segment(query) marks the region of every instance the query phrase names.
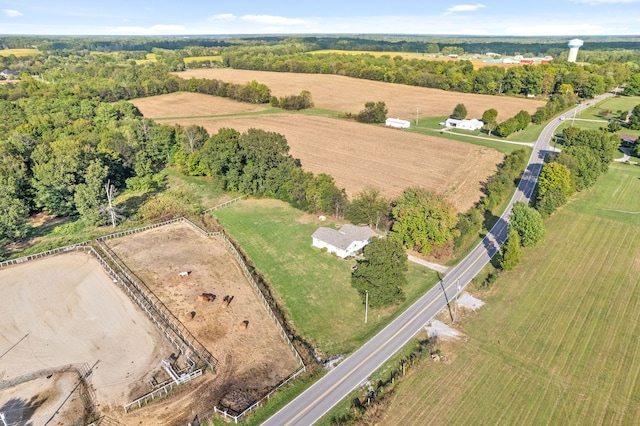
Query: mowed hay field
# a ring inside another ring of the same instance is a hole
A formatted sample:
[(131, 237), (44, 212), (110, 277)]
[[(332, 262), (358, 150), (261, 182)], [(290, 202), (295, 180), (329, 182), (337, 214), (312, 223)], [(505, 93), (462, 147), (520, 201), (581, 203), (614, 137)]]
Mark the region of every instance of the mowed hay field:
[(276, 97), (298, 94), (305, 89), (311, 93), (315, 107), (342, 112), (356, 113), (362, 110), (367, 101), (384, 101), (388, 109), (388, 117), (396, 117), (409, 120), (415, 119), (418, 109), (420, 116), (433, 117), (450, 115), (457, 104), (462, 103), (466, 106), (469, 118), (480, 118), (485, 110), (492, 108), (497, 110), (502, 120), (513, 116), (523, 109), (531, 113), (535, 112), (536, 108), (545, 104), (543, 101), (530, 99), (461, 93), (418, 87), (365, 80), (336, 75), (319, 74), (285, 73), (219, 68), (215, 69), (196, 69), (174, 74), (186, 79), (193, 77), (214, 79), (241, 84), (255, 80), (268, 86)]
[(322, 117), (291, 114), (272, 114), (246, 117), (231, 117), (215, 119), (185, 119), (167, 120), (171, 123), (184, 125), (195, 124), (203, 126), (211, 133), (217, 133), (220, 128), (233, 128), (243, 132), (250, 128), (257, 128), (282, 134), (286, 137), (292, 156), (300, 159), (304, 170), (316, 173), (327, 173), (333, 177), (339, 187), (345, 188), (350, 197), (369, 186), (377, 188), (387, 197), (397, 197), (406, 187), (421, 186), (430, 190), (446, 194), (459, 211), (465, 211), (481, 197), (481, 183), (496, 171), (496, 165), (502, 161), (503, 155), (492, 149), (460, 142), (406, 132), (390, 128)]
[(608, 174), (602, 177), (595, 187), (580, 194), (567, 206), (547, 221), (547, 238), (540, 246), (525, 252), (523, 263), (514, 271), (503, 274), (489, 294), (479, 295), (488, 302), (479, 312), (467, 315), (459, 325), (466, 336), (446, 348), (447, 363), (426, 362), (399, 386), (382, 425), (419, 425), (427, 419), (434, 424), (640, 424), (640, 248), (640, 167), (613, 164)]
[(198, 93), (180, 92), (174, 93), (150, 97), (135, 99), (130, 102), (137, 107), (144, 116), (152, 118), (181, 117), (206, 116), (244, 113), (263, 110), (265, 106), (239, 102), (225, 98)]

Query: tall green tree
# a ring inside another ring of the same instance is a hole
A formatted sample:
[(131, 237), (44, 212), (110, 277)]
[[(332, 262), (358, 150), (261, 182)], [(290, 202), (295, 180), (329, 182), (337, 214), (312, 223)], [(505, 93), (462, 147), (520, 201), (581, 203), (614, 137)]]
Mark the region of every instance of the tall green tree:
[(492, 108), (485, 111), (482, 116), (482, 120), (484, 124), (485, 130), (486, 128), (489, 133), (491, 133), (496, 126), (497, 124), (496, 122), (498, 114), (498, 110)]
[(105, 204), (106, 196), (104, 186), (108, 173), (108, 167), (104, 166), (99, 159), (93, 159), (90, 163), (83, 177), (83, 182), (76, 185), (74, 195), (74, 201), (78, 212), (85, 223), (90, 226), (103, 224), (107, 218), (101, 213), (101, 208)]
[(516, 114), (514, 118), (515, 118), (517, 123), (516, 126), (516, 131), (520, 131), (526, 129), (529, 124), (531, 121), (531, 115), (526, 111), (525, 110), (521, 110), (518, 114)]
[(399, 199), (395, 201), (392, 211), (394, 221), (392, 230), (407, 248), (419, 250), (422, 254), (429, 255), (435, 247), (442, 247), (453, 242), (454, 230), (458, 220), (455, 208), (444, 196), (430, 192), (423, 188), (409, 188), (404, 191)]
[(528, 206), (526, 203), (518, 201), (513, 206), (510, 217), (509, 226), (509, 230), (515, 230), (520, 236), (521, 246), (528, 247), (534, 246), (543, 240), (546, 232), (542, 218), (538, 211)]
[(252, 128), (240, 135), (238, 142), (243, 154), (245, 163), (240, 181), (239, 190), (246, 193), (259, 195), (264, 194), (267, 188), (266, 184), (267, 172), (271, 169), (275, 168), (288, 157), (289, 146), (284, 136), (275, 132), (270, 132), (259, 129)]
[(78, 140), (64, 139), (47, 144), (43, 143), (37, 146), (32, 155), (33, 162), (34, 160), (32, 185), (35, 191), (35, 202), (37, 207), (43, 208), (53, 215), (71, 215), (76, 213), (74, 198), (75, 187), (80, 181), (81, 175), (87, 164), (87, 147), (82, 145)]
[(568, 167), (557, 162), (544, 163), (538, 179), (536, 207), (543, 214), (548, 215), (566, 203), (575, 190), (571, 177), (571, 173)]
[(364, 110), (359, 112), (356, 117), (358, 121), (365, 123), (383, 123), (386, 121), (388, 110), (385, 103), (382, 101), (377, 102), (366, 102)]
[(355, 224), (367, 223), (370, 227), (375, 227), (377, 230), (386, 223), (386, 219), (391, 215), (391, 205), (390, 201), (381, 195), (379, 190), (374, 188), (367, 188), (362, 191), (354, 195), (352, 200), (348, 203), (344, 218), (346, 218)]
[(514, 229), (510, 229), (508, 235), (507, 239), (504, 244), (501, 251), (500, 266), (502, 269), (507, 271), (512, 270), (520, 263), (522, 255), (521, 250), (521, 243), (519, 233)]
[(465, 119), (468, 113), (465, 105), (461, 103), (460, 103), (455, 106), (455, 107), (451, 116), (451, 118), (458, 119)]
[(402, 302), (405, 298), (403, 289), (407, 284), (406, 273), (408, 269), (407, 256), (400, 242), (393, 238), (376, 238), (364, 248), (364, 259), (357, 261), (357, 268), (353, 271), (351, 279), (352, 286), (357, 289), (364, 301), (366, 292), (368, 292), (370, 306), (376, 308), (388, 306)]

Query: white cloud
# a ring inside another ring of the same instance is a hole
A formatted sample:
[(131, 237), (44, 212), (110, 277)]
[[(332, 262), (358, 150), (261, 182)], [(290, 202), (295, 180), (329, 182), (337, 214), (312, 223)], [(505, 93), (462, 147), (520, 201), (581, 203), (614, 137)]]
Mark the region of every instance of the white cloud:
[(157, 35), (180, 34), (188, 33), (183, 25), (164, 25), (160, 24), (148, 27), (130, 26), (124, 26), (112, 28), (109, 29), (109, 33), (127, 35)]
[(235, 15), (228, 13), (224, 13), (226, 14), (222, 14), (214, 15), (209, 17), (208, 20), (213, 21), (231, 21), (236, 19)]
[(23, 16), (23, 12), (22, 14), (20, 11), (12, 9), (5, 9), (2, 11), (6, 14), (5, 15), (12, 18), (15, 17)]
[(595, 5), (604, 4), (623, 4), (636, 3), (640, 2), (640, 0), (570, 0), (574, 3), (583, 4)]
[(264, 15), (245, 15), (240, 18), (243, 20), (261, 23), (271, 25), (296, 25), (307, 24), (308, 21), (302, 19), (296, 18), (289, 18), (280, 16)]
[(446, 9), (446, 14), (451, 14), (459, 12), (472, 12), (482, 8), (487, 7), (483, 4), (479, 4), (471, 5), (462, 4), (464, 5), (457, 5), (450, 7)]

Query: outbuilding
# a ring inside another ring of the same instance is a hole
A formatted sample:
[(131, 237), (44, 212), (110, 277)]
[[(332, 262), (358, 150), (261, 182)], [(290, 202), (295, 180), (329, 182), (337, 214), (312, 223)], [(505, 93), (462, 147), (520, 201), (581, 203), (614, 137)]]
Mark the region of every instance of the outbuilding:
[(355, 256), (361, 253), (364, 247), (371, 242), (371, 238), (379, 236), (372, 229), (366, 226), (357, 226), (349, 224), (345, 224), (338, 230), (327, 227), (320, 227), (312, 234), (312, 246), (323, 249), (326, 248), (329, 253), (332, 253), (343, 259), (350, 256)]
[(387, 118), (384, 125), (397, 128), (409, 128), (410, 126), (410, 122), (406, 120), (404, 120), (397, 118)]
[(473, 119), (468, 120), (466, 119), (461, 120), (459, 119), (448, 118), (444, 123), (445, 127), (450, 127), (457, 128), (465, 130), (478, 130), (482, 128), (484, 124), (481, 120)]

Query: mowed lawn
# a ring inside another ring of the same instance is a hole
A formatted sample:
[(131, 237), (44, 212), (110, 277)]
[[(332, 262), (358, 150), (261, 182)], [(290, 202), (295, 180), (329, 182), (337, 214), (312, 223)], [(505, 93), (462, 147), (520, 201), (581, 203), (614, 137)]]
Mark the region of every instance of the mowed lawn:
[(540, 246), (525, 252), (523, 263), (514, 271), (503, 274), (489, 294), (479, 295), (488, 302), (481, 310), (466, 317), (459, 326), (466, 337), (447, 347), (449, 362), (441, 363), (426, 362), (399, 386), (382, 424), (395, 425), (437, 424), (640, 424), (640, 244), (640, 166), (612, 165), (608, 174), (600, 179), (595, 188), (581, 193), (567, 206), (547, 221), (548, 235)]
[(420, 266), (410, 264), (409, 284), (406, 291), (408, 301), (398, 309), (369, 310), (368, 323), (364, 324), (364, 305), (356, 290), (350, 285), (351, 267), (356, 260), (343, 260), (312, 247), (311, 236), (319, 226), (334, 227), (335, 221), (320, 222), (316, 217), (292, 208), (285, 203), (274, 200), (255, 200), (249, 199), (212, 212), (239, 243), (259, 270), (266, 276), (292, 324), (302, 336), (311, 341), (320, 351), (320, 356), (330, 356), (352, 351), (388, 323), (389, 319), (438, 282), (436, 274)]

